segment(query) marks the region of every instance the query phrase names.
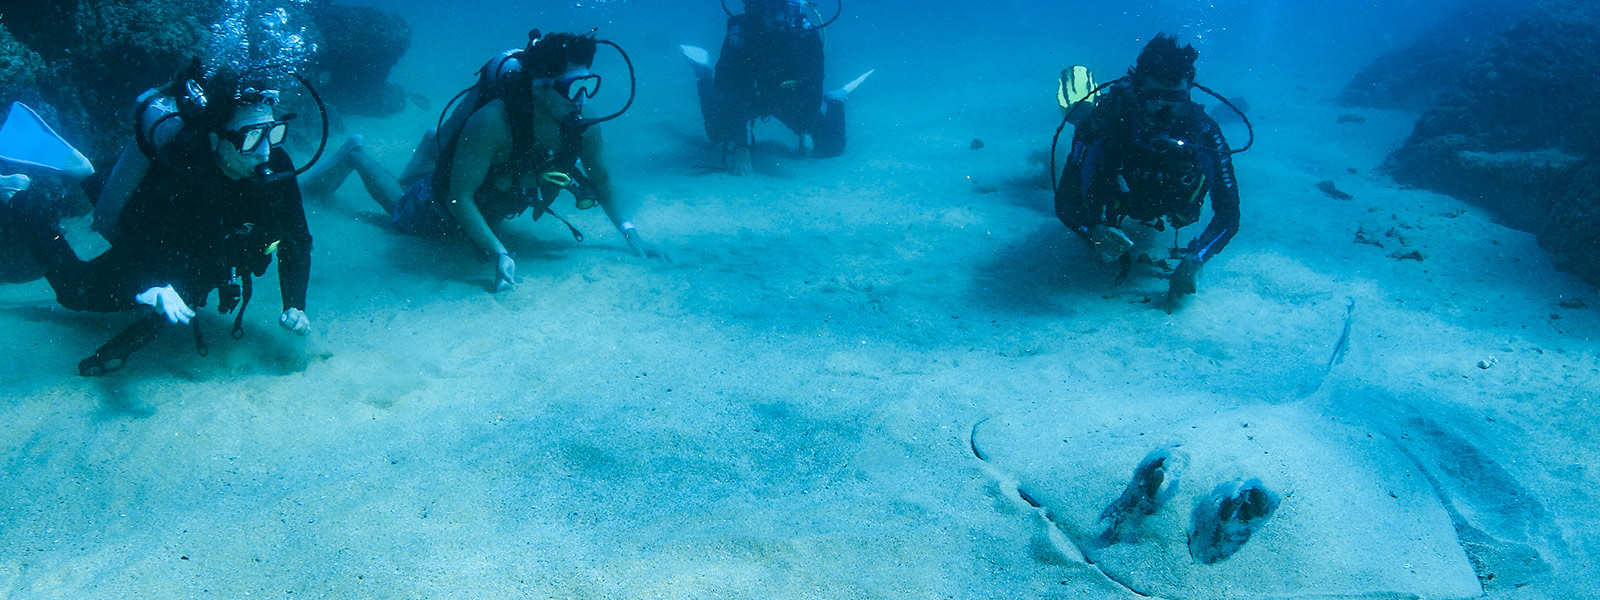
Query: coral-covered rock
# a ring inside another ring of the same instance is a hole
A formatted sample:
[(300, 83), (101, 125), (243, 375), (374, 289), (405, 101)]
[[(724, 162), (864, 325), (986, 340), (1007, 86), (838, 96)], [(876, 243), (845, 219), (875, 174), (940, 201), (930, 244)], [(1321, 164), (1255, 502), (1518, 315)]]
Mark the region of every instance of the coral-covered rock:
[(1600, 160), (1589, 160), (1578, 168), (1564, 194), (1555, 199), (1550, 208), (1550, 216), (1539, 233), (1539, 240), (1557, 267), (1590, 282), (1600, 282)]
[(396, 113), (405, 106), (405, 95), (398, 87), (387, 82), (390, 71), (410, 47), (411, 31), (405, 20), (396, 14), (368, 7), (325, 6), (317, 13), (316, 22), (320, 35), (320, 50), (312, 68), (319, 89), (329, 103), (348, 113), (381, 117)]
[[(1600, 104), (1591, 100), (1600, 96), (1600, 4), (1587, 0), (1544, 0), (1528, 15), (1506, 30), (1472, 66), (1458, 84), (1419, 120), (1410, 138), (1388, 158), (1383, 169), (1399, 182), (1451, 194), (1490, 208), (1509, 226), (1538, 233), (1554, 255), (1576, 246), (1585, 235), (1592, 242), (1600, 232), (1591, 221), (1572, 217), (1592, 214), (1600, 195), (1574, 189), (1577, 169), (1600, 155)], [(1600, 257), (1591, 251), (1586, 257), (1557, 256), (1557, 264), (1583, 274), (1599, 285)], [(1547, 245), (1558, 240), (1562, 249)]]
[[(166, 82), (178, 68), (206, 52), (212, 24), (221, 16), (222, 4), (213, 0), (30, 0), (7, 4), (0, 30), (0, 101), (23, 100), (38, 110), (98, 164), (109, 165), (128, 137), (135, 99), (140, 92)], [(328, 83), (325, 90), (348, 113), (389, 114), (404, 104), (404, 93), (386, 81), (389, 71), (409, 47), (410, 29), (400, 17), (377, 9), (342, 7), (320, 1), (312, 4), (313, 31), (322, 31), (312, 75)]]
[(6, 27), (5, 23), (0, 22), (0, 100), (8, 101), (21, 101), (32, 104), (42, 100), (39, 93), (42, 88), (41, 83), (48, 78), (47, 66), (38, 54), (15, 38)]
[(1520, 2), (1504, 2), (1500, 0), (1482, 0), (1463, 7), (1404, 48), (1381, 55), (1357, 74), (1341, 93), (1340, 101), (1349, 105), (1379, 108), (1423, 110), (1434, 106), (1445, 94), (1471, 75), (1471, 68), (1491, 47), (1500, 34), (1521, 14)]

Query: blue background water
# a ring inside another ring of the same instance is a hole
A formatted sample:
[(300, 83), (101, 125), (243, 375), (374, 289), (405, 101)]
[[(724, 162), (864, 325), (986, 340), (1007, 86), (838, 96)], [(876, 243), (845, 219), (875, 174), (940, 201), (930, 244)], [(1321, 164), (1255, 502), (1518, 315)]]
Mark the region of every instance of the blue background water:
[[(1126, 594), (1050, 547), (1046, 525), (977, 464), (968, 442), (973, 423), (1050, 408), (1067, 416), (1136, 410), (1176, 396), (1206, 415), (1291, 403), (1317, 387), (1352, 297), (1358, 316), (1326, 415), (1363, 432), (1405, 431), (1413, 414), (1445, 425), (1409, 449), (1428, 461), (1463, 456), (1496, 469), (1462, 469), (1461, 507), (1550, 506), (1502, 518), (1535, 545), (1553, 528), (1580, 532), (1594, 518), (1594, 311), (1559, 307), (1555, 299), (1594, 291), (1552, 272), (1530, 235), (1504, 229), (1466, 204), (1396, 186), (1371, 170), (1407, 133), (1415, 114), (1364, 110), (1365, 123), (1336, 123), (1349, 109), (1326, 102), (1368, 61), (1417, 37), (1461, 4), (1293, 3), (851, 2), (828, 39), (830, 83), (879, 69), (851, 101), (851, 147), (841, 159), (807, 162), (766, 147), (751, 179), (694, 171), (716, 157), (703, 142), (692, 82), (675, 45), (719, 46), (724, 18), (715, 4), (633, 0), (553, 3), (374, 1), (409, 18), (415, 43), (391, 79), (434, 104), (385, 119), (347, 118), (385, 165), (398, 170), (421, 132), (488, 57), (523, 43), (529, 27), (583, 31), (595, 26), (633, 53), (641, 80), (639, 104), (605, 131), (620, 186), (641, 204), (639, 228), (679, 259), (672, 267), (632, 260), (600, 215), (567, 211), (591, 237), (580, 245), (549, 220), (508, 225), (522, 280), (515, 293), (486, 294), (487, 267), (458, 240), (427, 241), (392, 233), (357, 184), (308, 205), (317, 242), (309, 340), (280, 333), (257, 301), (243, 341), (222, 341), (200, 358), (185, 335), (165, 335), (111, 379), (79, 380), (70, 368), (122, 321), (60, 310), (42, 283), (0, 287), (0, 326), (16, 343), (0, 413), (0, 598), (251, 597), (1120, 598)], [(1176, 32), (1202, 49), (1201, 78), (1222, 93), (1251, 97), (1262, 146), (1238, 158), (1247, 228), (1208, 270), (1201, 295), (1174, 315), (1151, 308), (1166, 282), (1149, 276), (1117, 288), (1055, 220), (1034, 159), (1060, 119), (1052, 98), (1057, 70), (1080, 61), (1114, 77), (1155, 31)], [(1569, 598), (1564, 585), (1592, 592), (1593, 535), (1584, 534), (1553, 584), (1497, 596)], [(1078, 462), (1052, 447), (1030, 448), (1029, 466), (1056, 476)], [(1363, 550), (1313, 540), (1280, 554), (1299, 561)], [(608, 87), (596, 104), (620, 102), (619, 64), (601, 54)], [(1350, 242), (1356, 229), (1398, 232), (1385, 249)], [(1392, 259), (1401, 235), (1430, 254), (1426, 262)], [(1053, 476), (1054, 487), (1114, 497), (1119, 471), (1105, 491)], [(1313, 187), (1333, 178), (1356, 200), (1332, 201)], [(1366, 458), (1387, 474), (1412, 474), (1415, 464)], [(761, 133), (789, 145), (777, 126)], [(224, 317), (201, 315), (219, 333)]]

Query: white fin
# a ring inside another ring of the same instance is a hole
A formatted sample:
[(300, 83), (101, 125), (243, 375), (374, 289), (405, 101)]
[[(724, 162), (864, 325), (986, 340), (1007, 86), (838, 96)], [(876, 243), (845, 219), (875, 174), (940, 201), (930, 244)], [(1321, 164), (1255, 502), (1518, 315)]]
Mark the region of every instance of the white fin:
[(707, 50), (699, 47), (684, 45), (680, 45), (679, 47), (685, 58), (693, 63), (709, 67), (709, 54)]
[(838, 89), (827, 92), (825, 96), (830, 99), (842, 101), (846, 99), (852, 92), (870, 76), (875, 72), (875, 68), (861, 75), (855, 79)]
[(94, 167), (84, 155), (64, 140), (31, 108), (21, 102), (14, 102), (0, 131), (0, 160), (64, 172), (70, 176), (81, 179), (94, 173)]

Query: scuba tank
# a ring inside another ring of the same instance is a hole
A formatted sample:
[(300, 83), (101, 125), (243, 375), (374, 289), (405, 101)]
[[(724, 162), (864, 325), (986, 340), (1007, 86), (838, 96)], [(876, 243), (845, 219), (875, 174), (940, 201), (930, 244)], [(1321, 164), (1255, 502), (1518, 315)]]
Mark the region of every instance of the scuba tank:
[[(1124, 76), (1096, 86), (1091, 72), (1085, 67), (1074, 66), (1062, 72), (1062, 78), (1058, 87), (1057, 100), (1063, 112), (1063, 117), (1053, 136), (1049, 154), (1050, 158), (1050, 172), (1052, 192), (1057, 192), (1059, 188), (1056, 166), (1056, 151), (1059, 145), (1059, 139), (1066, 126), (1070, 124), (1077, 126), (1088, 120), (1088, 112), (1097, 103), (1103, 90), (1121, 84), (1132, 84), (1131, 76)], [(1248, 138), (1244, 146), (1223, 152), (1197, 145), (1191, 149), (1230, 156), (1248, 151), (1254, 144), (1253, 126), (1245, 112), (1224, 97), (1205, 86), (1194, 82), (1193, 87), (1216, 99), (1239, 116), (1247, 130)], [(1153, 150), (1151, 144), (1136, 131), (1134, 136), (1135, 144), (1147, 150)], [(1176, 140), (1169, 140), (1179, 146), (1186, 145)], [(1169, 139), (1157, 139), (1159, 143)], [(1073, 80), (1069, 86), (1069, 78)]]
[[(439, 115), (435, 131), (435, 150), (438, 160), (452, 160), (450, 147), (471, 115), (497, 98), (513, 106), (522, 103), (529, 93), (532, 74), (524, 72), (525, 62), (536, 60), (539, 44), (547, 38), (538, 29), (530, 30), (528, 44), (523, 48), (504, 51), (487, 61), (477, 72), (474, 84), (458, 93), (449, 101)], [(536, 209), (535, 219), (544, 214), (551, 214), (561, 218), (548, 208), (556, 193), (563, 189), (574, 195), (578, 209), (587, 209), (597, 205), (594, 190), (587, 188), (587, 179), (577, 154), (582, 136), (588, 128), (619, 117), (631, 107), (637, 95), (637, 81), (634, 67), (628, 54), (617, 44), (608, 40), (594, 40), (595, 44), (609, 46), (616, 50), (629, 69), (630, 91), (626, 104), (615, 112), (602, 117), (592, 118), (584, 116), (580, 110), (574, 110), (559, 121), (559, 140), (548, 150), (549, 166), (556, 169), (539, 174), (538, 197), (530, 200), (530, 205)], [(574, 236), (581, 241), (582, 236), (573, 228)], [(592, 39), (595, 34), (592, 30), (587, 36)]]
[[(506, 50), (488, 61), (476, 72), (477, 78), (474, 84), (458, 93), (446, 104), (437, 121), (435, 138), (438, 150), (443, 151), (443, 140), (453, 138), (470, 115), (494, 99), (506, 97), (510, 94), (526, 94), (526, 90), (512, 89), (514, 83), (527, 81), (518, 75), (523, 71), (523, 61), (533, 54), (544, 36), (538, 28), (529, 31), (529, 41), (524, 48)], [(583, 129), (617, 118), (630, 109), (637, 95), (636, 73), (630, 57), (619, 45), (609, 40), (595, 40), (596, 44), (610, 46), (619, 53), (629, 70), (630, 88), (628, 99), (621, 109), (604, 117), (588, 118), (575, 111), (562, 123), (564, 129), (570, 126), (578, 128), (576, 134), (581, 135)], [(593, 30), (587, 35), (594, 36)]]
[[(813, 25), (814, 29), (819, 30), (824, 29), (836, 22), (842, 14), (842, 0), (835, 0), (836, 8), (833, 16), (823, 19), (816, 3), (805, 0), (767, 0), (770, 1), (783, 2), (795, 7), (803, 5), (806, 11), (795, 10), (797, 16), (803, 17), (803, 12), (809, 12), (818, 19)], [(729, 8), (726, 0), (720, 0), (722, 8), (729, 18), (736, 15)]]
[[(174, 141), (197, 133), (187, 129), (185, 125), (200, 121), (206, 110), (216, 110), (212, 103), (218, 99), (209, 98), (202, 76), (201, 59), (195, 58), (188, 66), (178, 72), (171, 81), (161, 87), (148, 90), (138, 97), (134, 133), (136, 146), (148, 161), (161, 163), (173, 167), (164, 149)], [(329, 124), (326, 105), (313, 85), (297, 73), (292, 78), (303, 86), (318, 109), (321, 131), (317, 150), (305, 164), (293, 171), (294, 176), (305, 173), (320, 159), (326, 148), (329, 136)], [(276, 104), (279, 92), (273, 89), (264, 89), (257, 92), (266, 101)], [(247, 79), (251, 74), (266, 69), (262, 67), (245, 73), (240, 79)], [(292, 113), (285, 116), (285, 120), (295, 117)], [(248, 93), (256, 90), (244, 90)]]

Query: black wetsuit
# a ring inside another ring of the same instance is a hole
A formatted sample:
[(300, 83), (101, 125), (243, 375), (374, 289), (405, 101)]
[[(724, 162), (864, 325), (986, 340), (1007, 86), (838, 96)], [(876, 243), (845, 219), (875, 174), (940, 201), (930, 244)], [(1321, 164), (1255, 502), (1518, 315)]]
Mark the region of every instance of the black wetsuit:
[[(191, 308), (203, 307), (210, 291), (263, 273), (273, 258), (267, 251), (276, 242), (283, 307), (305, 310), (310, 266), (311, 240), (296, 179), (291, 174), (264, 183), (255, 179), (231, 180), (222, 175), (203, 137), (186, 147), (173, 149), (169, 158), (185, 172), (181, 175), (161, 161), (154, 162), (125, 207), (118, 233), (110, 249), (90, 261), (79, 260), (53, 223), (47, 221), (40, 210), (14, 207), (34, 256), (45, 268), (45, 275), (62, 306), (75, 311), (115, 312), (143, 308), (134, 297), (152, 287), (171, 285)], [(275, 173), (290, 174), (295, 167), (282, 149), (273, 149), (268, 165)]]
[(845, 141), (843, 101), (823, 97), (824, 58), (821, 34), (807, 20), (798, 17), (788, 26), (779, 30), (763, 29), (755, 15), (740, 14), (729, 18), (726, 35), (713, 78), (699, 81), (699, 92), (706, 131), (711, 141), (720, 144), (748, 144), (749, 123), (757, 118), (775, 117), (798, 135), (809, 134), (813, 137), (813, 155), (819, 157), (835, 156), (843, 152)]
[(1191, 242), (1187, 251), (1203, 261), (1220, 252), (1238, 231), (1240, 216), (1240, 197), (1226, 141), (1218, 126), (1198, 104), (1190, 103), (1187, 116), (1177, 118), (1163, 135), (1136, 129), (1138, 104), (1129, 83), (1114, 84), (1099, 98), (1088, 120), (1077, 128), (1055, 198), (1057, 215), (1068, 228), (1086, 238), (1093, 225), (1120, 226), (1124, 218), (1163, 227), (1166, 223), (1181, 228), (1198, 220), (1205, 197), (1210, 196), (1214, 217), (1200, 236)]

